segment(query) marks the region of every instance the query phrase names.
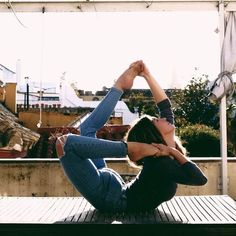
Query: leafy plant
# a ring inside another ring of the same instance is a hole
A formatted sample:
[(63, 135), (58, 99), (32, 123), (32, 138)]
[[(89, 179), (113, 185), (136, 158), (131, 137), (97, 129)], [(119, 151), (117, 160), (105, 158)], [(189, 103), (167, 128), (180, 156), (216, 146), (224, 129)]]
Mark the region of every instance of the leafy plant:
[[(194, 157), (219, 157), (221, 156), (220, 145), (220, 134), (218, 130), (215, 130), (211, 127), (204, 125), (200, 124), (196, 124), (194, 125), (190, 125), (183, 127), (179, 128), (178, 134), (181, 139), (183, 143), (183, 145), (187, 150), (189, 154), (189, 156)], [(228, 144), (228, 156), (234, 156), (233, 148), (231, 144)]]
[(213, 128), (218, 129), (219, 127), (219, 107), (217, 104), (213, 104), (208, 101), (207, 96), (206, 86), (208, 82), (207, 75), (202, 75), (201, 77), (193, 78), (187, 86), (182, 90), (177, 90), (174, 92), (172, 97), (175, 116), (179, 118), (176, 121), (176, 126), (179, 127), (183, 126), (187, 124), (204, 124)]

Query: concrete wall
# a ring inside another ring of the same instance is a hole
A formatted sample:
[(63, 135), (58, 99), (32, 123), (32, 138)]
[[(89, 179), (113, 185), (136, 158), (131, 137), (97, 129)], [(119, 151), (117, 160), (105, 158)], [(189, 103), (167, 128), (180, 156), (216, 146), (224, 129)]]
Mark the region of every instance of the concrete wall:
[[(54, 112), (44, 112), (43, 110), (42, 115), (42, 127), (50, 127), (61, 126), (65, 126), (75, 120), (79, 116), (76, 114), (72, 114), (66, 115), (62, 113)], [(39, 110), (34, 110), (30, 111), (24, 112), (19, 112), (19, 120), (23, 122), (25, 127), (26, 127), (34, 131), (37, 131), (37, 124), (39, 121)]]
[(5, 98), (5, 104), (8, 109), (13, 113), (16, 114), (17, 111), (16, 106), (16, 88), (17, 84), (15, 83), (6, 83), (5, 88), (6, 95)]
[[(57, 159), (42, 159), (38, 160), (34, 159), (5, 160), (1, 159), (0, 162), (0, 195), (3, 196), (78, 196), (80, 195), (69, 182), (65, 176), (60, 164)], [(220, 159), (216, 160), (194, 160), (208, 177), (208, 183), (204, 186), (197, 187), (195, 186), (191, 186), (179, 185), (177, 195), (216, 195), (221, 194), (220, 189), (220, 182), (221, 164)], [(228, 195), (235, 199), (236, 199), (236, 159), (228, 161), (229, 183), (229, 191)], [(114, 161), (108, 161), (108, 166), (116, 170), (120, 173), (133, 175), (139, 171), (129, 166), (126, 161), (122, 160)]]

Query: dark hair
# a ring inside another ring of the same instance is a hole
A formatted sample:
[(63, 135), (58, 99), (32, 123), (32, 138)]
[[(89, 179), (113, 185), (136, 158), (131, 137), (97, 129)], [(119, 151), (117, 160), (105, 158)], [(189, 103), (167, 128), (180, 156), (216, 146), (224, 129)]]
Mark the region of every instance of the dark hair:
[[(126, 141), (132, 142), (136, 142), (149, 143), (147, 144), (154, 143), (159, 143), (166, 144), (165, 140), (163, 139), (161, 134), (154, 124), (153, 125), (152, 119), (156, 117), (154, 117), (147, 115), (142, 116), (142, 117), (135, 121), (126, 135)], [(181, 153), (186, 154), (186, 152), (184, 148), (178, 138), (178, 137), (175, 136), (175, 141), (176, 147)], [(140, 160), (135, 163), (138, 165), (142, 165), (143, 163), (143, 159)]]

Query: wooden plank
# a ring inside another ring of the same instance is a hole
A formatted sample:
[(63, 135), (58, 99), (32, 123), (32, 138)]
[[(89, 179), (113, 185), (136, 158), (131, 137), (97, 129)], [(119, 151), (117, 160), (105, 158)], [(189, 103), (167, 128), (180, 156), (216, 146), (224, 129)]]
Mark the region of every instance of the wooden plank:
[(40, 197), (38, 198), (34, 198), (37, 204), (40, 202), (42, 204), (38, 204), (40, 205), (40, 207), (36, 213), (35, 211), (32, 215), (32, 218), (31, 219), (33, 223), (43, 222), (42, 221), (43, 216), (47, 213), (47, 212), (55, 203), (56, 199), (54, 198), (48, 198)]
[(167, 221), (174, 222), (175, 221), (174, 217), (173, 217), (171, 212), (168, 207), (166, 202), (163, 202), (162, 205), (163, 209), (167, 219)]
[(54, 203), (47, 212), (46, 211), (44, 215), (41, 219), (41, 221), (44, 222), (52, 223), (56, 221), (56, 217), (61, 208), (62, 205), (63, 207), (63, 199), (65, 198), (54, 198)]
[(180, 197), (182, 198), (179, 198), (182, 203), (182, 204), (186, 209), (193, 219), (194, 220), (189, 220), (189, 223), (192, 222), (190, 223), (195, 222), (201, 222), (201, 218), (198, 216), (194, 210), (194, 208), (193, 210), (190, 203), (189, 205), (189, 203), (185, 197)]
[(214, 201), (217, 206), (218, 207), (226, 214), (234, 221), (236, 221), (236, 215), (234, 210), (236, 207), (235, 208), (231, 208), (233, 207), (231, 206), (236, 204), (234, 202), (230, 202), (229, 205), (227, 202), (223, 201), (220, 200), (223, 198), (215, 197), (211, 197), (212, 201)]
[(217, 196), (216, 195), (216, 199), (218, 199), (230, 212), (234, 215), (236, 215), (236, 209), (235, 202), (230, 198), (226, 196), (221, 196), (223, 197)]
[(200, 221), (205, 222), (207, 222), (207, 218), (200, 210), (196, 205), (196, 204), (193, 197), (192, 196), (188, 196), (190, 197), (185, 198), (189, 205), (189, 207), (191, 207), (193, 211), (198, 217), (200, 220)]
[(89, 223), (92, 222), (92, 219), (95, 212), (95, 207), (94, 209), (93, 205), (90, 204), (90, 207), (88, 213), (86, 217), (85, 222)]
[(81, 203), (83, 199), (84, 198), (75, 198), (75, 199), (73, 207), (66, 217), (65, 216), (64, 222), (72, 222), (75, 215), (78, 211)]
[(154, 224), (165, 223), (210, 224), (236, 224), (236, 207), (235, 203), (230, 197), (224, 196), (177, 196), (170, 200), (160, 205), (156, 210), (152, 211), (127, 213), (123, 212), (117, 213), (103, 213), (98, 211), (85, 199), (81, 197), (51, 197), (47, 198), (29, 197), (4, 197), (0, 198), (0, 223), (45, 223), (50, 224), (59, 222), (60, 223), (93, 224)]
[[(43, 208), (43, 211), (38, 219), (38, 222), (43, 223), (47, 222), (48, 215), (50, 215), (53, 210), (55, 205), (57, 205), (56, 200), (56, 198), (50, 197), (52, 198), (45, 199), (45, 202), (46, 206), (44, 210)], [(48, 202), (48, 206), (47, 204)]]
[(219, 209), (217, 205), (214, 204), (214, 202), (212, 202), (210, 198), (206, 197), (201, 197), (203, 198), (198, 198), (198, 201), (203, 201), (205, 203), (204, 206), (207, 211), (213, 219), (215, 222), (219, 222), (219, 221), (223, 222), (228, 221), (227, 218), (228, 217), (223, 216), (225, 215), (221, 213), (223, 212), (217, 209)]
[[(209, 206), (208, 208), (205, 202), (204, 207), (200, 207), (202, 206), (198, 203), (194, 197), (195, 196), (192, 196), (187, 199), (190, 201), (191, 201), (196, 210), (196, 211), (200, 218), (201, 216), (201, 220), (207, 222), (216, 221), (220, 218), (218, 218), (209, 210)], [(209, 214), (207, 214), (206, 210), (205, 212), (206, 208), (208, 210)], [(204, 209), (205, 207), (205, 211)]]
[(9, 215), (11, 223), (12, 222), (17, 222), (15, 223), (19, 222), (20, 219), (21, 223), (23, 221), (25, 221), (24, 218), (25, 215), (29, 214), (29, 211), (32, 210), (33, 206), (33, 201), (32, 199), (22, 198), (18, 198), (17, 197), (16, 202), (19, 204), (17, 208), (16, 209), (16, 210), (13, 215)]
[(157, 211), (158, 209), (161, 219), (162, 222), (168, 222), (168, 219), (166, 215), (162, 205), (160, 205), (159, 207), (158, 205)]
[(12, 197), (8, 198), (1, 198), (1, 207), (0, 220), (3, 221), (1, 220), (6, 220), (7, 218), (7, 216), (12, 208), (14, 211), (18, 205), (18, 204), (15, 197)]
[(6, 209), (10, 209), (8, 211), (7, 210), (3, 216), (5, 221), (8, 222), (17, 222), (17, 218), (14, 216), (19, 215), (19, 213), (23, 210), (21, 209), (25, 210), (27, 206), (29, 205), (25, 204), (29, 202), (26, 202), (24, 198), (15, 198), (14, 201), (15, 203), (10, 207), (12, 208), (8, 208), (8, 206), (6, 206)]
[(186, 207), (181, 200), (181, 197), (174, 197), (174, 200), (172, 199), (173, 202), (175, 200), (177, 204), (177, 207), (179, 207), (183, 213), (184, 217), (185, 217), (187, 222), (195, 221), (194, 220), (194, 219), (189, 212)]
[(174, 201), (169, 201), (167, 202), (166, 203), (167, 207), (168, 205), (169, 210), (171, 213), (173, 217), (175, 222), (182, 222), (182, 221), (178, 213), (178, 210), (177, 212), (172, 202)]
[(183, 223), (187, 223), (188, 221), (188, 220), (184, 213), (183, 209), (180, 208), (177, 201), (176, 202), (176, 198), (172, 198), (174, 199), (171, 199), (171, 201), (169, 201), (172, 205), (174, 209), (178, 215), (181, 222)]
[(200, 210), (207, 220), (205, 220), (209, 222), (213, 221), (218, 220), (220, 219), (217, 217), (215, 218), (211, 211), (211, 208), (207, 206), (207, 202), (205, 202), (203, 198), (198, 197), (195, 199), (194, 197), (196, 207)]
[(66, 217), (69, 213), (73, 207), (74, 205), (74, 198), (70, 197), (65, 197), (63, 200), (63, 206), (62, 204), (59, 213), (58, 211), (55, 219), (58, 222), (64, 222)]
[(72, 221), (73, 222), (80, 222), (79, 219), (83, 212), (87, 202), (87, 200), (83, 198), (80, 205), (77, 213), (74, 217)]
[(155, 216), (156, 223), (158, 223), (162, 221), (158, 208), (156, 210), (155, 208), (154, 214), (154, 218)]
[(78, 222), (84, 222), (86, 217), (87, 217), (91, 204), (87, 201), (86, 202), (84, 208), (81, 215), (80, 216)]

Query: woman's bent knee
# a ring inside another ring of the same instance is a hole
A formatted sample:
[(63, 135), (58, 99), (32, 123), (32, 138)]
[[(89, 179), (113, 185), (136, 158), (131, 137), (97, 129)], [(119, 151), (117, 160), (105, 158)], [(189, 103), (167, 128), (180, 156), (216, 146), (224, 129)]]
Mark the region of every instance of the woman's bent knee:
[(56, 149), (57, 157), (60, 158), (65, 155), (64, 147), (68, 137), (68, 135), (65, 135), (58, 137), (56, 141), (56, 145), (55, 143)]

